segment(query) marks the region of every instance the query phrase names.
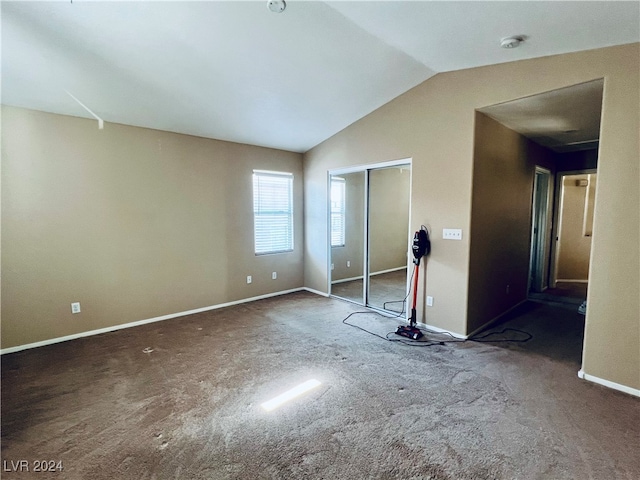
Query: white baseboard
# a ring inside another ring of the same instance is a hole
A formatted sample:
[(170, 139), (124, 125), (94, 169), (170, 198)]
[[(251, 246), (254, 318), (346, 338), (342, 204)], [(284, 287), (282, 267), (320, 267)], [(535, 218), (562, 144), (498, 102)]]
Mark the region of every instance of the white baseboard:
[(335, 280), (330, 283), (335, 284), (345, 283), (351, 281), (360, 280), (364, 279), (363, 278), (362, 274), (361, 276), (352, 277), (343, 279)]
[(578, 378), (595, 383), (603, 386), (623, 392), (640, 398), (640, 389), (637, 389), (603, 379), (587, 374), (581, 369), (578, 372)]
[[(55, 338), (18, 346), (7, 348), (0, 350), (0, 355), (12, 353), (20, 351), (63, 342), (89, 336), (101, 334), (161, 321), (179, 317), (203, 312), (235, 305), (301, 291), (305, 290), (303, 287), (271, 293), (216, 305), (165, 315), (103, 328)], [(324, 295), (320, 292), (317, 293)]]
[(465, 340), (469, 338), (468, 336), (464, 335), (434, 326), (431, 325), (418, 322), (417, 325), (422, 328), (433, 331), (433, 332), (438, 333), (447, 334), (459, 339)]
[[(398, 267), (380, 271), (370, 273), (370, 276), (374, 276), (397, 271), (403, 270), (407, 268), (406, 266), (401, 266), (403, 267)], [(336, 280), (332, 281), (332, 284), (336, 284), (348, 282), (351, 281), (360, 280), (364, 279), (362, 275), (354, 277), (353, 277)]]
[(406, 265), (404, 266), (393, 268), (370, 273), (370, 276), (380, 275), (382, 274), (389, 273), (393, 272), (407, 269), (408, 268)]
[(491, 327), (495, 323), (496, 323), (500, 320), (506, 315), (510, 313), (528, 301), (526, 298), (504, 312), (490, 320), (480, 327), (468, 334), (466, 338), (470, 338), (482, 331)]
[(312, 289), (308, 287), (303, 287), (303, 290), (311, 293), (325, 297), (329, 297), (330, 296), (328, 293), (322, 292), (318, 290)]
[(563, 283), (588, 283), (588, 279), (558, 279), (557, 278), (556, 283), (562, 282)]

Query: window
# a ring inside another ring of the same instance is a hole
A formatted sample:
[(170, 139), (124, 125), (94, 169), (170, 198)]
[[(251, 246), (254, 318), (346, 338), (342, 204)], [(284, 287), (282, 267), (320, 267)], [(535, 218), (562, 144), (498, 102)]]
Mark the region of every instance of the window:
[(345, 182), (344, 178), (334, 177), (331, 180), (331, 191), (330, 195), (331, 211), (331, 247), (344, 246), (345, 244), (345, 226), (346, 222), (345, 215)]
[(293, 251), (293, 174), (285, 173), (253, 170), (254, 227), (255, 254), (264, 254)]

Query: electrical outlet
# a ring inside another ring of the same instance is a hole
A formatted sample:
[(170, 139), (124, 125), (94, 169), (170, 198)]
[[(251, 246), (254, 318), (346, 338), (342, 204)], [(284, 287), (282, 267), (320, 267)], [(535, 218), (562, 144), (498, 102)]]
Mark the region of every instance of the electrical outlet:
[(335, 264), (331, 263), (331, 270), (334, 270), (334, 265)]
[(277, 279), (277, 272), (272, 272), (272, 278), (273, 280)]
[(350, 267), (351, 266), (351, 262), (348, 260), (346, 263), (347, 267)]
[(247, 284), (251, 284), (252, 282), (252, 275), (251, 277), (250, 275), (246, 277), (246, 282)]
[(80, 303), (81, 302), (73, 302), (75, 303), (71, 303), (71, 310), (72, 314), (76, 314), (81, 312)]
[(433, 306), (433, 297), (431, 296), (427, 296), (426, 298), (426, 302), (427, 306)]
[(443, 239), (458, 240), (462, 240), (462, 229), (445, 229), (447, 228), (443, 229)]

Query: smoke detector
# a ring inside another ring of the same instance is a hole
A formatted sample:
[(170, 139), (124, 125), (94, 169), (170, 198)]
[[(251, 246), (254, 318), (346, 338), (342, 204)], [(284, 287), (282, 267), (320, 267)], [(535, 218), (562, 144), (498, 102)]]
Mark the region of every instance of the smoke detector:
[(512, 37), (507, 37), (502, 39), (500, 43), (501, 47), (507, 49), (517, 48), (525, 39), (525, 37), (523, 36), (510, 36)]
[(286, 4), (285, 0), (267, 0), (267, 7), (271, 12), (278, 13), (282, 13), (286, 8)]

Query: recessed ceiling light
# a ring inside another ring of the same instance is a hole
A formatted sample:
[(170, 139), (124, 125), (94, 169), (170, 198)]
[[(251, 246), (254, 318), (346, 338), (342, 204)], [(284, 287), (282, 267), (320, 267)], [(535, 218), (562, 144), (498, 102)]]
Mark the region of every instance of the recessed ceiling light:
[(267, 2), (267, 6), (270, 11), (276, 13), (282, 13), (286, 8), (286, 4), (285, 0), (268, 0)]
[(502, 38), (500, 44), (502, 48), (509, 49), (516, 48), (525, 40), (525, 36), (512, 36), (510, 37)]

